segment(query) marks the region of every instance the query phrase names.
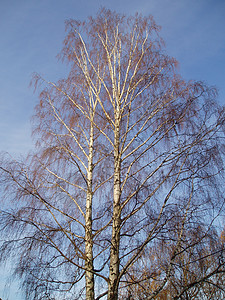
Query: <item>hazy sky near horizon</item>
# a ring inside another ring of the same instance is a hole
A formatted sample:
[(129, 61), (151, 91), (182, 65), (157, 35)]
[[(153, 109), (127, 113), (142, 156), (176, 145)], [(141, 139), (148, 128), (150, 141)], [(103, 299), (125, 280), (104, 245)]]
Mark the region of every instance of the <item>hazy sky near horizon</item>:
[[(225, 0), (112, 0), (18, 0), (0, 0), (0, 151), (6, 151), (15, 156), (26, 153), (32, 146), (30, 121), (38, 97), (29, 86), (33, 71), (37, 72), (48, 80), (56, 81), (61, 78), (65, 71), (65, 66), (57, 60), (56, 56), (60, 52), (65, 34), (64, 20), (69, 19), (84, 19), (90, 15), (95, 15), (101, 6), (129, 15), (137, 11), (145, 15), (152, 14), (157, 24), (162, 26), (161, 35), (165, 41), (168, 54), (176, 58), (179, 62), (179, 71), (185, 79), (201, 80), (211, 85), (217, 86), (219, 90), (219, 96), (218, 100), (223, 106), (225, 102)], [(14, 296), (15, 288), (8, 295), (8, 300), (20, 299), (18, 295)], [(3, 297), (1, 293), (1, 281), (0, 284), (0, 297)]]

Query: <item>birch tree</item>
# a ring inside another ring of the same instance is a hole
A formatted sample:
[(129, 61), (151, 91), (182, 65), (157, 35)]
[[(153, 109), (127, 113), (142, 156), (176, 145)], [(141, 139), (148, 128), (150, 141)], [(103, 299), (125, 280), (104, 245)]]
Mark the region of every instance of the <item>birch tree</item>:
[[(116, 300), (121, 298), (136, 299), (132, 292), (151, 284), (151, 289), (146, 290), (142, 299), (154, 299), (167, 290), (172, 278), (178, 271), (177, 262), (192, 257), (199, 247), (208, 241), (208, 232), (216, 232), (223, 211), (224, 197), (221, 182), (223, 178), (224, 132), (224, 109), (216, 103), (216, 90), (200, 82), (186, 82), (177, 74), (177, 61), (166, 54), (164, 44), (159, 35), (159, 29), (151, 16), (145, 17), (138, 14), (132, 17), (127, 17), (103, 8), (96, 16), (82, 22), (71, 20), (67, 22), (67, 34), (61, 56), (71, 67), (67, 77), (55, 83), (46, 81), (36, 75), (34, 80), (41, 92), (34, 119), (34, 135), (37, 142), (36, 152), (30, 154), (24, 162), (17, 162), (6, 156), (1, 160), (2, 185), (5, 190), (5, 201), (10, 202), (1, 212), (1, 227), (7, 238), (1, 248), (3, 261), (10, 253), (18, 256), (15, 266), (15, 274), (23, 278), (27, 299), (101, 299)], [(204, 276), (208, 279), (225, 271), (223, 264), (209, 268)], [(168, 250), (157, 261), (152, 254), (160, 243)], [(194, 242), (186, 234), (199, 232), (202, 227), (201, 237)], [(190, 281), (186, 282), (178, 294), (178, 298), (191, 288)], [(206, 257), (201, 257), (202, 264), (207, 263), (208, 257), (215, 257), (211, 247)], [(224, 254), (222, 245), (219, 250), (222, 258)], [(137, 270), (142, 270), (136, 279)]]

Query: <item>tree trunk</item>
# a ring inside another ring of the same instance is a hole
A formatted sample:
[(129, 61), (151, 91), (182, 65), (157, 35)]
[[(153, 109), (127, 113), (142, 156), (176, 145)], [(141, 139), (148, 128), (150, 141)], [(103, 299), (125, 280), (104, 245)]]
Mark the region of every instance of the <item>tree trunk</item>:
[(119, 257), (120, 235), (121, 216), (120, 205), (120, 198), (121, 194), (120, 187), (120, 182), (121, 160), (119, 148), (119, 129), (120, 131), (119, 124), (119, 118), (116, 119), (115, 126), (114, 149), (114, 186), (113, 213), (112, 236), (111, 245), (110, 260), (109, 275), (108, 296), (108, 300), (118, 300), (118, 287), (119, 265)]
[(93, 169), (93, 123), (91, 124), (90, 135), (89, 153), (88, 162), (87, 183), (87, 187), (86, 208), (86, 213), (85, 240), (85, 250), (86, 258), (85, 265), (86, 271), (85, 275), (86, 285), (86, 299), (90, 300), (94, 300), (94, 283), (93, 262), (93, 246), (92, 225), (92, 181), (93, 173), (92, 175)]

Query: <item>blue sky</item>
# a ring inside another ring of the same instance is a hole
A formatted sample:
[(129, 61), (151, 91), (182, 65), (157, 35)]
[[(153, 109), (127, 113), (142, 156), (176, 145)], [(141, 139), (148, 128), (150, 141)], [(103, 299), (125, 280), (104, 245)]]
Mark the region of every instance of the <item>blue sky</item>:
[(63, 65), (57, 61), (56, 56), (60, 51), (65, 33), (64, 28), (64, 21), (69, 18), (82, 19), (91, 14), (95, 14), (101, 5), (128, 14), (132, 14), (138, 11), (144, 14), (152, 14), (158, 24), (162, 26), (161, 33), (166, 43), (169, 54), (177, 58), (180, 63), (180, 71), (185, 78), (190, 79), (204, 80), (211, 85), (216, 85), (220, 91), (219, 101), (225, 104), (225, 1), (211, 0), (118, 0), (111, 1), (107, 0), (38, 0), (0, 0), (0, 107), (0, 149), (17, 155), (26, 151), (31, 147), (30, 131), (31, 131), (30, 121), (37, 98), (32, 89), (28, 87), (33, 72), (38, 72), (47, 79), (56, 80), (62, 76), (64, 69)]
[[(29, 86), (33, 71), (37, 72), (46, 78), (53, 81), (63, 76), (66, 68), (57, 60), (56, 55), (60, 52), (65, 34), (64, 27), (64, 21), (71, 18), (78, 19), (83, 19), (90, 15), (94, 15), (102, 6), (127, 14), (133, 14), (138, 11), (145, 15), (152, 14), (158, 24), (162, 26), (161, 36), (165, 39), (168, 53), (178, 59), (180, 73), (187, 79), (203, 80), (209, 84), (217, 86), (220, 94), (218, 99), (221, 104), (225, 105), (225, 0), (110, 0), (0, 0), (0, 151), (6, 151), (15, 156), (26, 153), (32, 146), (30, 120), (38, 97)], [(15, 286), (3, 299), (14, 300), (20, 300), (19, 295), (15, 296), (16, 290)], [(3, 279), (0, 283), (0, 297), (3, 297), (2, 293)]]

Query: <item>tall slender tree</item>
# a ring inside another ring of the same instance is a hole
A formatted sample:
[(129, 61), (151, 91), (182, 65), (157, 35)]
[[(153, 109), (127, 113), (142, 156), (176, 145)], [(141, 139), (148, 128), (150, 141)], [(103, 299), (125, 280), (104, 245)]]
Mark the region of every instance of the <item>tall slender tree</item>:
[[(27, 299), (83, 299), (101, 299), (116, 300), (122, 297), (135, 298), (138, 290), (142, 292), (143, 299), (155, 299), (167, 291), (171, 284), (171, 278), (176, 278), (175, 295), (178, 299), (195, 286), (224, 272), (224, 263), (210, 265), (200, 279), (190, 280), (185, 270), (182, 279), (177, 275), (182, 267), (197, 258), (203, 266), (209, 264), (209, 257), (224, 256), (222, 243), (218, 244), (218, 252), (210, 246), (206, 255), (196, 256), (199, 250), (217, 235), (216, 228), (219, 224), (218, 219), (223, 211), (223, 187), (220, 182), (223, 177), (224, 133), (224, 110), (215, 102), (216, 90), (200, 82), (185, 82), (177, 73), (176, 60), (166, 55), (163, 42), (159, 36), (159, 28), (151, 17), (144, 17), (138, 14), (132, 17), (127, 17), (103, 8), (96, 16), (82, 22), (71, 20), (67, 22), (67, 34), (61, 56), (71, 66), (67, 78), (55, 83), (45, 81), (37, 75), (34, 82), (46, 85), (41, 92), (34, 119), (34, 132), (37, 142), (37, 153), (31, 153), (25, 162), (16, 162), (5, 156), (1, 162), (2, 185), (5, 189), (5, 201), (9, 201), (8, 207), (1, 211), (1, 226), (7, 237), (1, 248), (2, 259), (16, 251), (18, 262), (15, 266), (15, 274), (23, 277)], [(214, 285), (213, 278), (208, 284)]]

